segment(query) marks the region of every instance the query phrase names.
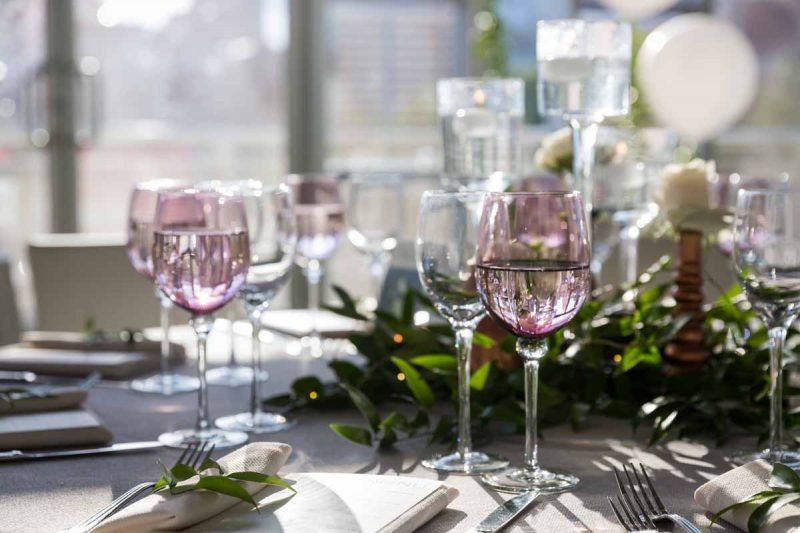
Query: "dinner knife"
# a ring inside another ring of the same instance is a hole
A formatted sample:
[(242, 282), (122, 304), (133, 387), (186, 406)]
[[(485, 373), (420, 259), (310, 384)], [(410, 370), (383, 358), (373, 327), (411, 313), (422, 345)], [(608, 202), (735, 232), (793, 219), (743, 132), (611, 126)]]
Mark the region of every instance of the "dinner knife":
[(164, 446), (158, 441), (144, 441), (140, 442), (117, 443), (105, 446), (86, 448), (59, 449), (30, 451), (14, 450), (0, 452), (0, 462), (6, 462), (22, 460), (56, 458), (78, 456), (104, 454), (123, 453), (155, 448)]
[(526, 511), (529, 507), (540, 494), (539, 491), (532, 490), (514, 497), (499, 506), (493, 511), (481, 522), (476, 526), (475, 530), (479, 533), (492, 533), (499, 532), (513, 522), (522, 512)]

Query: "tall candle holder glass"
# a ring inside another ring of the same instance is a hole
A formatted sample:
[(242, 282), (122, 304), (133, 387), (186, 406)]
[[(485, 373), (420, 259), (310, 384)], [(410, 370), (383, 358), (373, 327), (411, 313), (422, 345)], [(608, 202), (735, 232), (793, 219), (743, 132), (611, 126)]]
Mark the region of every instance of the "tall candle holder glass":
[(453, 187), (487, 190), (503, 189), (522, 175), (521, 133), (524, 117), (524, 81), (514, 78), (450, 78), (437, 81), (437, 107), (443, 138), (445, 180)]

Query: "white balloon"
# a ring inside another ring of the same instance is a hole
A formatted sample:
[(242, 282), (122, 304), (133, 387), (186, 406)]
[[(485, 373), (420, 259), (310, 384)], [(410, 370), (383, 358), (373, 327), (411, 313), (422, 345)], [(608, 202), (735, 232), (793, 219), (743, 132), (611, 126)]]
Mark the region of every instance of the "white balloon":
[(606, 7), (614, 10), (624, 18), (636, 20), (660, 13), (668, 9), (677, 4), (679, 0), (599, 0), (601, 4), (605, 5)]
[(758, 60), (752, 45), (743, 33), (726, 21), (704, 14), (686, 14), (672, 18), (653, 30), (644, 41), (637, 58), (637, 76), (646, 101), (658, 122), (698, 141), (704, 141), (733, 126), (748, 110), (752, 104), (758, 88)]

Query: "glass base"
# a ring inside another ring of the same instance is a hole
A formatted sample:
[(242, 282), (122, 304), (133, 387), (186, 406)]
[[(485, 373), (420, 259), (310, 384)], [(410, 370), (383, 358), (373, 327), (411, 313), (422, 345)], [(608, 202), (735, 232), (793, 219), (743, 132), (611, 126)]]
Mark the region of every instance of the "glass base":
[(279, 414), (273, 413), (259, 412), (255, 417), (249, 412), (217, 418), (214, 424), (221, 429), (228, 430), (242, 431), (256, 434), (277, 432), (294, 426), (295, 420), (290, 420)]
[(145, 378), (132, 380), (129, 385), (131, 389), (140, 392), (166, 395), (170, 395), (187, 392), (197, 391), (199, 387), (199, 381), (197, 378), (175, 373), (158, 374)]
[(234, 447), (245, 443), (249, 438), (247, 433), (235, 431), (226, 431), (212, 428), (205, 430), (187, 429), (164, 433), (158, 437), (159, 442), (168, 447), (179, 448), (184, 448), (194, 444), (206, 443), (215, 446), (215, 449), (221, 449)]
[[(252, 369), (250, 366), (238, 365), (225, 365), (225, 366), (214, 368), (207, 371), (207, 380), (209, 384), (214, 385), (234, 387), (252, 384)], [(259, 381), (263, 383), (269, 379), (269, 374), (264, 370), (259, 370)]]
[(509, 461), (500, 456), (492, 455), (479, 452), (472, 452), (462, 456), (458, 453), (444, 454), (437, 454), (421, 462), (421, 464), (426, 468), (443, 472), (448, 472), (468, 474), (474, 474), (502, 470), (508, 466)]
[(758, 452), (741, 452), (736, 454), (729, 458), (733, 463), (739, 466), (755, 460), (764, 460), (770, 463), (780, 462), (794, 469), (800, 469), (800, 451), (782, 449), (774, 450), (766, 449)]
[(572, 489), (579, 483), (579, 479), (573, 475), (565, 473), (556, 473), (541, 469), (531, 472), (517, 468), (494, 474), (484, 474), (480, 480), (486, 485), (502, 492), (519, 493), (535, 490), (544, 493), (564, 492)]

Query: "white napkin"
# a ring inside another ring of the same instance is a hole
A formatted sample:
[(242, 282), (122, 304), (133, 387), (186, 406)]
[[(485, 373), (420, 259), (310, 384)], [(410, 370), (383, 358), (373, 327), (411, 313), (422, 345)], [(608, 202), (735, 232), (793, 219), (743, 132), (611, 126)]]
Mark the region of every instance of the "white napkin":
[[(770, 489), (768, 482), (772, 468), (770, 464), (762, 460), (757, 460), (733, 469), (717, 477), (701, 486), (695, 491), (694, 499), (697, 504), (713, 514), (732, 504), (742, 501), (758, 492)], [(760, 533), (783, 533), (800, 526), (800, 506), (794, 505), (787, 505), (776, 511), (760, 529)], [(726, 513), (721, 518), (745, 531), (747, 531), (747, 521), (755, 506), (747, 506)]]
[[(183, 529), (208, 519), (239, 503), (239, 499), (202, 490), (173, 496), (167, 493), (152, 494), (124, 509), (103, 522), (100, 527), (95, 530), (103, 533), (118, 532), (171, 531)], [(274, 476), (285, 463), (291, 452), (291, 448), (288, 444), (269, 442), (258, 442), (249, 444), (231, 453), (217, 461), (225, 472), (244, 471), (254, 471)], [(245, 482), (241, 485), (252, 495), (264, 488), (262, 484)]]

